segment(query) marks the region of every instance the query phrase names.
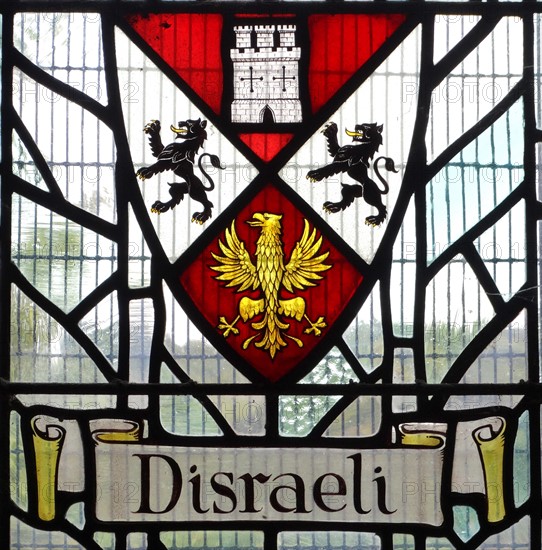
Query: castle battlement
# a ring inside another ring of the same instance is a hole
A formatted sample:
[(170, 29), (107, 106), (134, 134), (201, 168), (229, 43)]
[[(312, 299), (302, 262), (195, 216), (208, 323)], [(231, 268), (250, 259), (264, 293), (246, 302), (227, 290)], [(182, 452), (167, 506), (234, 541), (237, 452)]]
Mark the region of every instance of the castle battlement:
[(274, 48), (274, 51), (278, 53), (286, 55), (288, 57), (296, 58), (297, 56), (298, 60), (301, 54), (301, 48), (299, 47), (276, 47), (278, 48)]
[(236, 33), (246, 32), (250, 33), (253, 29), (253, 27), (249, 25), (245, 25), (247, 26), (234, 26), (233, 28)]
[(282, 47), (295, 47), (295, 37), (296, 25), (278, 25), (279, 39), (279, 45)]
[(251, 35), (252, 31), (252, 26), (235, 26), (234, 30), (236, 34), (236, 44), (237, 48), (250, 48), (252, 41)]
[(301, 56), (301, 49), (298, 47), (293, 48), (285, 47), (280, 47), (276, 48), (260, 48), (256, 50), (252, 48), (246, 48), (242, 51), (235, 49), (230, 50), (230, 57), (235, 62), (244, 62), (288, 60), (298, 61)]
[(257, 25), (253, 28), (256, 32), (257, 33), (273, 33), (275, 30), (275, 25)]
[(302, 121), (302, 110), (299, 95), (299, 62), (301, 55), (301, 48), (296, 46), (296, 25), (266, 25), (240, 25), (234, 27), (236, 47), (230, 49), (230, 56), (233, 63), (233, 101), (231, 107), (231, 121), (241, 123), (297, 123)]
[(272, 48), (274, 45), (274, 39), (275, 25), (271, 26), (255, 26), (256, 36), (256, 43), (257, 47), (262, 48)]
[[(295, 39), (296, 25), (288, 25), (239, 25), (234, 27), (234, 31), (236, 35), (236, 49), (244, 49), (256, 47), (269, 51), (269, 49), (291, 48), (295, 48)], [(278, 45), (277, 42), (277, 36), (274, 31), (278, 31)]]

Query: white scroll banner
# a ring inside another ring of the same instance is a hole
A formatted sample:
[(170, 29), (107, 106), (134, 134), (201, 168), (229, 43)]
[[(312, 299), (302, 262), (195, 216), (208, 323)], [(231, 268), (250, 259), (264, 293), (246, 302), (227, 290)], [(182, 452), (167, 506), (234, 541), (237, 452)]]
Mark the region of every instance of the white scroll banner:
[[(447, 424), (413, 423), (398, 426), (396, 442), (390, 448), (380, 449), (302, 448), (227, 448), (173, 446), (149, 443), (143, 426), (123, 419), (103, 419), (91, 421), (88, 427), (94, 441), (95, 481), (86, 480), (95, 485), (95, 516), (99, 521), (112, 522), (292, 521), (379, 523), (408, 523), (441, 526), (444, 520), (441, 503), (443, 493), (458, 492), (460, 464), (470, 464), (471, 472), (477, 479), (476, 492), (500, 496), (488, 500), (487, 518), (489, 522), (500, 521), (505, 515), (503, 492), (503, 457), (505, 422), (501, 417), (492, 417), (457, 424), (454, 447), (452, 487), (444, 488), (442, 477)], [(34, 447), (37, 470), (43, 472), (40, 483), (63, 491), (70, 475), (75, 479), (85, 477), (84, 465), (78, 461), (72, 462), (61, 455), (82, 436), (77, 423), (40, 416), (33, 419)], [(47, 522), (55, 519), (55, 495), (49, 491), (46, 499), (38, 494), (39, 516)], [(468, 487), (476, 483), (471, 475)]]
[(411, 522), (439, 526), (444, 521), (440, 507), (421, 497), (405, 506), (402, 500), (403, 484), (411, 480), (433, 482), (442, 476), (442, 447), (445, 441), (441, 438), (438, 446), (426, 448), (357, 449), (317, 448), (237, 448), (175, 447), (97, 440), (96, 456), (97, 519), (104, 522), (131, 521), (149, 522), (160, 521), (182, 522), (203, 521), (243, 521), (251, 520), (373, 522), (378, 523)]

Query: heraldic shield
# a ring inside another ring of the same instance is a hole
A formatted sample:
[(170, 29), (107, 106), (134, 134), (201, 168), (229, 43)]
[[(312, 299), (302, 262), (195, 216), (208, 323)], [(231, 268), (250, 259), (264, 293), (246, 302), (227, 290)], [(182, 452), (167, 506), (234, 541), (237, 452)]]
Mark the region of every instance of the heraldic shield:
[(319, 226), (318, 217), (306, 216), (274, 185), (266, 185), (201, 251), (180, 276), (181, 285), (203, 317), (201, 327), (226, 357), (235, 356), (235, 364), (245, 365), (244, 371), (251, 378), (260, 375), (273, 383), (290, 374), (296, 378), (317, 362), (327, 350), (327, 337), (344, 316), (346, 306), (360, 292), (363, 274), (332, 241)]
[[(240, 13), (170, 14), (127, 17), (122, 26), (128, 37), (143, 48), (193, 104), (199, 113), (168, 120), (172, 143), (166, 142), (166, 120), (148, 119), (143, 129), (153, 160), (135, 171), (142, 184), (164, 172), (178, 177), (175, 182), (168, 181), (168, 195), (152, 202), (151, 212), (169, 217), (175, 207), (183, 208), (191, 198), (191, 221), (204, 227), (203, 233), (183, 251), (175, 265), (180, 304), (188, 311), (191, 320), (222, 355), (254, 382), (299, 380), (323, 358), (351, 322), (375, 280), (369, 262), (383, 235), (374, 236), (374, 229), (387, 223), (389, 206), (394, 204), (397, 186), (392, 186), (393, 200), (385, 197), (391, 188), (378, 171), (379, 167), (395, 174), (394, 151), (378, 151), (383, 144), (383, 124), (365, 119), (366, 113), (357, 113), (353, 126), (334, 116), (343, 102), (370, 73), (371, 67), (385, 59), (408, 30), (403, 14), (253, 14)], [(234, 197), (221, 185), (234, 164), (217, 138), (218, 132), (257, 170), (242, 195)], [(365, 226), (356, 240), (370, 243), (370, 254), (359, 250), (340, 231), (342, 212), (348, 208), (354, 221), (359, 197), (363, 199)], [(346, 178), (337, 192), (326, 193), (323, 211), (337, 220), (332, 220), (316, 213), (322, 207), (304, 194), (313, 190), (315, 199), (341, 174)], [(321, 165), (294, 158), (311, 139), (321, 152)], [(281, 172), (291, 161), (303, 167), (293, 183)], [(341, 55), (354, 35), (372, 37), (351, 47), (348, 56)], [(177, 47), (186, 43), (203, 45), (198, 48)], [(340, 42), (330, 48), (327, 35)], [(381, 187), (368, 175), (374, 171)]]

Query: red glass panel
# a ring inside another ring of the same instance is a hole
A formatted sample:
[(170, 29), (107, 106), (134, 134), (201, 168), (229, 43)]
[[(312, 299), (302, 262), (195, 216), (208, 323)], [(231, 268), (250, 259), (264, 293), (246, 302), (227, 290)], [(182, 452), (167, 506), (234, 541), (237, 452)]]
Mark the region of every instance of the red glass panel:
[(309, 16), (309, 29), (311, 48), (309, 71), (309, 88), (313, 112), (318, 111), (368, 60), (398, 28), (405, 20), (405, 16), (393, 14), (387, 15), (365, 15), (340, 14), (336, 15), (315, 15)]
[(217, 14), (152, 14), (131, 16), (129, 22), (136, 32), (158, 53), (216, 113), (220, 113), (223, 88), (223, 75), (221, 51), (220, 47), (222, 31), (222, 16)]
[[(226, 332), (219, 324), (231, 323), (236, 330), (230, 330), (225, 340), (238, 355), (269, 380), (276, 381), (301, 364), (304, 360), (326, 336), (343, 311), (363, 280), (363, 276), (329, 240), (323, 236), (321, 246), (317, 246), (321, 233), (316, 227), (316, 237), (312, 246), (316, 247), (312, 261), (329, 252), (321, 262), (331, 268), (316, 273), (321, 279), (312, 279), (315, 286), (287, 291), (284, 282), (275, 280), (276, 301), (286, 301), (298, 298), (302, 300), (304, 313), (299, 320), (280, 311), (278, 305), (276, 313), (279, 329), (272, 337), (281, 338), (286, 343), (274, 352), (256, 345), (264, 339), (267, 326), (255, 329), (255, 324), (264, 320), (265, 312), (259, 312), (245, 322), (241, 317), (241, 299), (253, 303), (263, 299), (263, 309), (271, 307), (262, 283), (239, 292), (239, 285), (227, 287), (228, 281), (216, 280), (221, 273), (211, 268), (221, 264), (215, 257), (228, 255), (231, 264), (233, 254), (229, 255), (219, 247), (219, 240), (229, 249), (228, 237), (223, 233), (209, 244), (181, 276), (180, 282), (199, 310), (220, 335)], [(248, 224), (256, 213), (269, 213), (281, 215), (277, 247), (283, 254), (283, 262), (286, 267), (292, 256), (292, 251), (304, 234), (305, 218), (294, 204), (272, 185), (266, 185), (235, 218), (235, 233), (248, 252), (252, 264), (258, 270), (258, 254), (267, 253), (257, 249), (257, 243), (264, 230)], [(308, 220), (310, 234), (315, 229), (312, 220)], [(274, 278), (272, 273), (263, 273), (262, 277)], [(289, 326), (281, 329), (280, 324)], [(231, 224), (228, 228), (231, 236)], [(311, 330), (313, 324), (317, 329)]]
[(294, 134), (275, 134), (253, 133), (248, 133), (244, 134), (240, 134), (239, 136), (243, 142), (249, 146), (259, 157), (266, 161), (270, 161), (293, 138)]

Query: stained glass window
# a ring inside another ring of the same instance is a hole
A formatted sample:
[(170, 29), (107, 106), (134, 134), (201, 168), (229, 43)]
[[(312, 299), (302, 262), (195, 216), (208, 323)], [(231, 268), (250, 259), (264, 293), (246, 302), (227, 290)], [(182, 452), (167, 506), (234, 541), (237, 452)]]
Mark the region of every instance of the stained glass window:
[(0, 366), (0, 487), (6, 503), (0, 509), (0, 548), (120, 550), (150, 549), (374, 550), (541, 549), (540, 227), (540, 36), (542, 8), (538, 2), (215, 2), (93, 0), (89, 2), (11, 0), (1, 6), (1, 63)]

